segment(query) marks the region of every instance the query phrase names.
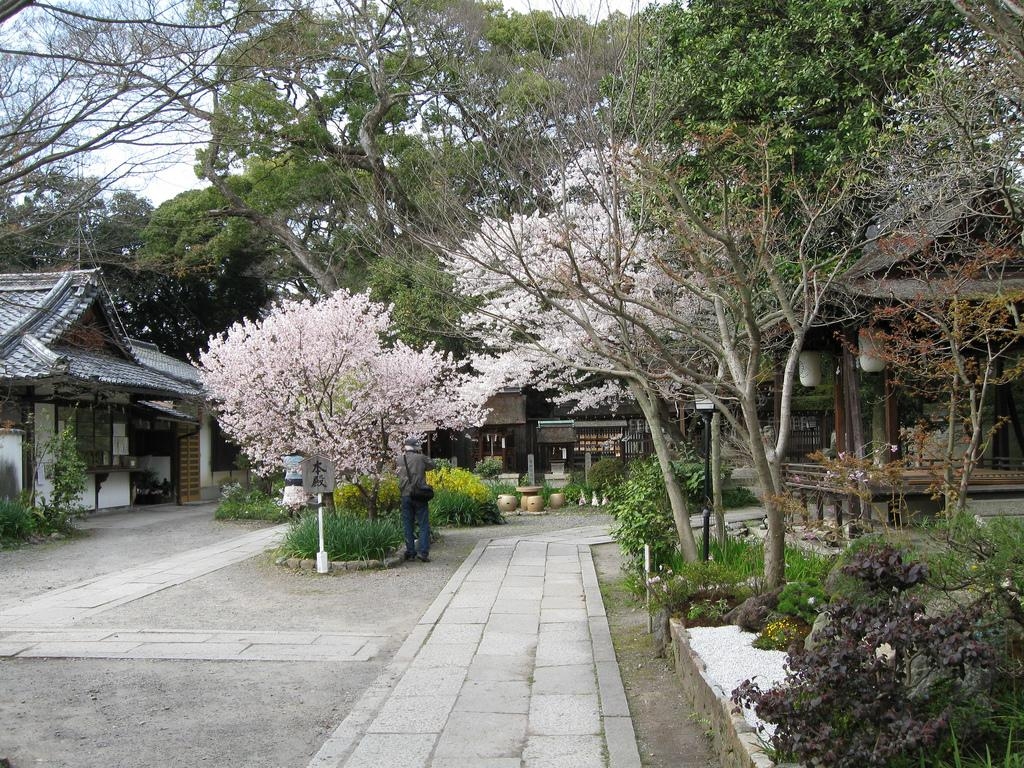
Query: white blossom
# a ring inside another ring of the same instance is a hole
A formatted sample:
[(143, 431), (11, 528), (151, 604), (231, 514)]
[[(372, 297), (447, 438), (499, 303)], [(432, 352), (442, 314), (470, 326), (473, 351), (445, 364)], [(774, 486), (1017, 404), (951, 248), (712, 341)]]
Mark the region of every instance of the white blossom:
[(212, 340), (198, 362), (201, 376), (215, 403), (223, 430), (238, 443), (256, 467), (266, 472), (279, 468), (283, 454), (322, 455), (334, 462), (339, 478), (378, 477), (390, 470), (405, 438), (435, 427), (464, 428), (483, 422), (482, 398), (449, 356), (430, 347), (418, 351), (390, 338), (390, 309), (362, 295), (341, 290), (321, 302), (284, 302), (261, 321), (240, 322)]

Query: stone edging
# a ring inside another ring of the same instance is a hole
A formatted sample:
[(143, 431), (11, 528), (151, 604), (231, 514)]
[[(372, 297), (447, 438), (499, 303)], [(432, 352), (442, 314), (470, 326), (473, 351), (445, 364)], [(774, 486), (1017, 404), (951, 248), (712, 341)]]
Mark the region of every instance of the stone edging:
[[(377, 559), (348, 561), (329, 561), (329, 573), (345, 571), (354, 571), (371, 569), (392, 568), (404, 562), (404, 555), (400, 553), (381, 560)], [(316, 559), (305, 559), (290, 557), (281, 557), (275, 560), (275, 564), (283, 567), (316, 573)]]
[(728, 693), (707, 677), (705, 664), (689, 645), (687, 631), (680, 621), (671, 618), (670, 628), (676, 673), (694, 710), (694, 714), (703, 722), (723, 768), (772, 768), (776, 765), (765, 753), (757, 734), (741, 715), (732, 713), (733, 706)]

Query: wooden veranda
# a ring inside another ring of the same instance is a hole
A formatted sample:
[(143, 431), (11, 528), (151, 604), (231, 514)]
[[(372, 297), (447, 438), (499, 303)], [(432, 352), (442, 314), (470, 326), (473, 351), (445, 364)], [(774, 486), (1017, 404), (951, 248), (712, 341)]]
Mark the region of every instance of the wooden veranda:
[[(822, 464), (810, 463), (787, 463), (783, 469), (783, 478), (787, 491), (800, 500), (807, 519), (814, 517), (821, 523), (826, 519), (826, 510), (831, 510), (837, 525), (856, 520), (866, 523), (903, 524), (911, 514), (938, 510), (935, 501), (941, 493), (942, 471), (940, 466), (892, 467), (876, 475), (853, 483), (847, 478), (839, 478), (834, 471)], [(1024, 467), (1014, 469), (978, 467), (971, 474), (968, 486), (968, 498), (1011, 499), (1024, 500)], [(881, 505), (885, 515), (884, 521), (876, 513)]]

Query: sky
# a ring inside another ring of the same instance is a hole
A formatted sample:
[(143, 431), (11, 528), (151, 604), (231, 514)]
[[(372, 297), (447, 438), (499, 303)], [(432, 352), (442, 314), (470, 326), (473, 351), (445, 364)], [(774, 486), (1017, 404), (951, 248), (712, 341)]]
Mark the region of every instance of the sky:
[[(196, 178), (193, 168), (193, 150), (184, 151), (180, 161), (167, 164), (162, 170), (147, 171), (144, 175), (127, 179), (117, 186), (133, 191), (157, 205), (183, 192), (205, 186)], [(533, 10), (553, 10), (569, 16), (583, 16), (591, 21), (595, 21), (613, 12), (619, 11), (628, 15), (649, 4), (652, 0), (504, 0), (505, 8), (523, 13)], [(103, 167), (105, 162), (101, 160), (96, 167)]]

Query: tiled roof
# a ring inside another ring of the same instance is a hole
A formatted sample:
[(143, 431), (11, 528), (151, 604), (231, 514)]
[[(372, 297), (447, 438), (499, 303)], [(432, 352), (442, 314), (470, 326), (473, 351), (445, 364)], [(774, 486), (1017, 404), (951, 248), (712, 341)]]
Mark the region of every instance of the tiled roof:
[(81, 270), (61, 273), (39, 273), (0, 275), (0, 343), (30, 332), (44, 343), (50, 343), (82, 316), (91, 304), (97, 299), (99, 291), (98, 270)]
[(156, 345), (134, 339), (130, 339), (132, 350), (137, 360), (147, 367), (164, 373), (174, 378), (193, 385), (201, 388), (201, 381), (198, 370), (193, 366), (186, 362), (162, 353)]
[[(68, 381), (107, 385), (115, 389), (179, 398), (200, 396), (202, 390), (195, 370), (187, 364), (162, 354), (155, 346), (129, 340), (113, 316), (112, 306), (100, 281), (99, 270), (74, 270), (58, 273), (0, 274), (0, 380), (9, 382)], [(93, 306), (105, 318), (110, 332), (107, 349), (88, 349), (69, 344), (64, 338)]]
[(190, 385), (156, 370), (145, 367), (128, 360), (121, 360), (105, 354), (62, 346), (54, 349), (67, 363), (69, 376), (75, 380), (97, 382), (121, 389), (173, 393), (186, 397), (201, 395), (201, 388), (197, 385)]
[(171, 403), (159, 401), (139, 401), (138, 405), (147, 407), (157, 412), (163, 417), (171, 420), (197, 424), (199, 420), (198, 416), (188, 413), (174, 407)]

